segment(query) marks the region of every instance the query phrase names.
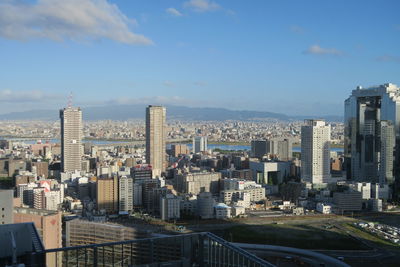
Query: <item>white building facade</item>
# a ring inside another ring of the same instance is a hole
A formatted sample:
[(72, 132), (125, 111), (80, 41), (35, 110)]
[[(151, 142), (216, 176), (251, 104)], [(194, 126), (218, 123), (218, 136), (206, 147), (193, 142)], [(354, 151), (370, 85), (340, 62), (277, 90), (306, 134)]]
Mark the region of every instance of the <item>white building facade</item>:
[(328, 125), (322, 120), (306, 120), (305, 125), (301, 127), (301, 177), (304, 182), (315, 184), (323, 184), (331, 182), (330, 167), (330, 146), (331, 130), (330, 125)]

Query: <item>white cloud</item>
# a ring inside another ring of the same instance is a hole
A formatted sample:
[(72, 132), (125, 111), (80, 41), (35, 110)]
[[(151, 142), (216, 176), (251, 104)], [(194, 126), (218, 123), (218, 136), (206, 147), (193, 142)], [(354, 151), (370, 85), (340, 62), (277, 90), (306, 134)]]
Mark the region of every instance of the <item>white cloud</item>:
[(185, 8), (189, 8), (197, 12), (203, 12), (214, 11), (220, 9), (221, 7), (220, 5), (214, 2), (207, 0), (191, 0), (183, 3)]
[(136, 21), (128, 18), (123, 14), (115, 4), (108, 3), (107, 0), (37, 0), (32, 3), (16, 0), (10, 0), (0, 3), (0, 37), (18, 40), (28, 40), (34, 38), (44, 38), (57, 41), (72, 40), (83, 41), (97, 39), (110, 39), (121, 43), (149, 45), (153, 43), (150, 39), (142, 35), (134, 33), (129, 29), (129, 25), (135, 25)]
[(166, 11), (167, 13), (173, 16), (178, 17), (183, 16), (183, 14), (176, 9), (171, 7), (172, 8), (167, 8)]
[(388, 55), (384, 55), (376, 58), (377, 61), (386, 62), (391, 62), (400, 63), (400, 56)]
[(7, 89), (0, 91), (0, 102), (4, 103), (8, 103), (12, 102), (13, 103), (17, 102), (22, 103), (44, 102), (48, 100), (62, 99), (60, 95), (49, 94), (39, 90), (23, 91), (18, 91)]
[(323, 48), (318, 45), (313, 45), (303, 52), (305, 54), (325, 55), (333, 55), (338, 56), (343, 55), (343, 52), (338, 50), (334, 48)]

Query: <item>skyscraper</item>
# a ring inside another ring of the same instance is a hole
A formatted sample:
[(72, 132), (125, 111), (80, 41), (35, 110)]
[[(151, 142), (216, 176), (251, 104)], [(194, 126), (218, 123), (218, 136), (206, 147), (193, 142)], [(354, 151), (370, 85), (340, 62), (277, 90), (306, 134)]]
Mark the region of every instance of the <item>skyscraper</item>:
[(291, 160), (292, 158), (292, 140), (287, 138), (278, 141), (278, 150), (277, 154), (279, 155), (281, 160)]
[(61, 167), (63, 172), (73, 172), (77, 170), (80, 171), (81, 169), (81, 163), (82, 149), (81, 145), (82, 133), (82, 112), (80, 108), (68, 107), (61, 110), (60, 109), (61, 128)]
[(133, 210), (133, 194), (134, 196), (133, 187), (133, 180), (131, 177), (123, 176), (119, 178), (119, 211), (129, 211)]
[(153, 173), (153, 177), (160, 176), (162, 171), (164, 171), (166, 162), (166, 158), (165, 154), (166, 148), (166, 133), (165, 129), (166, 111), (165, 107), (159, 106), (153, 106), (151, 105), (146, 108), (146, 162), (152, 166)]
[(208, 147), (207, 146), (207, 137), (205, 136), (198, 136), (193, 138), (193, 153), (198, 153), (200, 152), (207, 151)]
[(251, 143), (251, 155), (254, 157), (261, 158), (268, 153), (269, 153), (270, 147), (270, 142), (267, 140), (252, 140)]
[(326, 125), (325, 120), (305, 120), (305, 125), (301, 127), (301, 177), (303, 181), (315, 184), (329, 183), (331, 178), (330, 173), (330, 125)]
[(351, 96), (345, 100), (345, 168), (348, 179), (360, 182), (385, 183), (392, 185), (394, 184), (395, 178), (399, 181), (400, 168), (400, 88), (393, 84), (388, 83), (383, 85), (364, 89), (360, 86), (353, 90)]

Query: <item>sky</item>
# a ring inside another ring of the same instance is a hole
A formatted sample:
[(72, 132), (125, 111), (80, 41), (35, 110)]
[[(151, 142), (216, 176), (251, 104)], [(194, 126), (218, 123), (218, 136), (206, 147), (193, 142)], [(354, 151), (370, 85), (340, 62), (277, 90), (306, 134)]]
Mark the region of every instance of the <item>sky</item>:
[(337, 0), (333, 1), (306, 0), (302, 1), (241, 0), (0, 0), (0, 113), (41, 109), (59, 108), (67, 105), (71, 92), (74, 105), (89, 106), (120, 104), (170, 104), (194, 107), (220, 107), (237, 110), (271, 111), (291, 115), (342, 115), (344, 101), (358, 85), (365, 87), (391, 82), (400, 85), (400, 1)]

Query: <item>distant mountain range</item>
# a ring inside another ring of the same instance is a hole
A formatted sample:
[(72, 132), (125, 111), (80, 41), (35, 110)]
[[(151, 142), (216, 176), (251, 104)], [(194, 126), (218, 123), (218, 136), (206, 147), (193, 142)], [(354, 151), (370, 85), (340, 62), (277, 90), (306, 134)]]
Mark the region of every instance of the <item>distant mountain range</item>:
[[(223, 108), (196, 108), (170, 105), (166, 105), (167, 111), (167, 118), (185, 121), (213, 121), (236, 120), (242, 120), (246, 121), (251, 120), (261, 120), (276, 119), (285, 121), (296, 120), (301, 120), (311, 118), (322, 118), (331, 122), (339, 122), (343, 121), (343, 116), (289, 116), (284, 114), (278, 113), (258, 111), (238, 110), (230, 110)], [(118, 120), (141, 119), (145, 119), (145, 111), (146, 105), (140, 104), (134, 104), (132, 105), (116, 105), (108, 106), (86, 107), (82, 107), (83, 115), (83, 119), (91, 121), (96, 120)], [(32, 111), (14, 112), (0, 115), (0, 120), (57, 120), (59, 117), (59, 110), (30, 110)]]

